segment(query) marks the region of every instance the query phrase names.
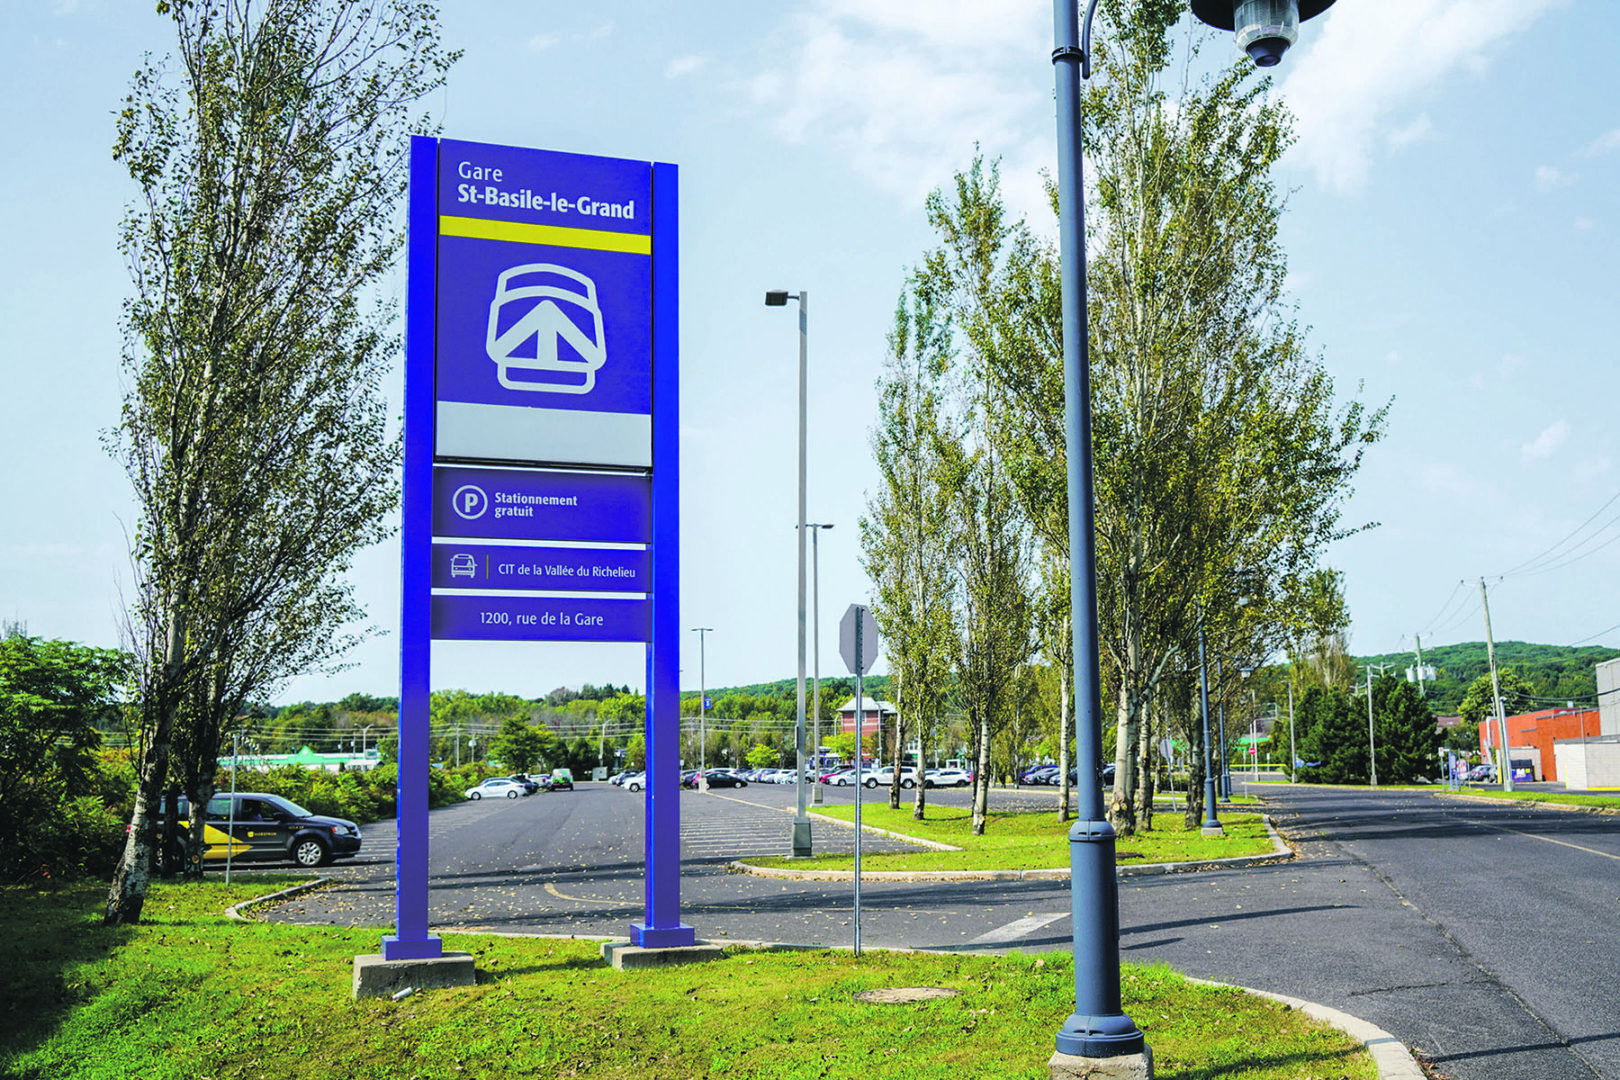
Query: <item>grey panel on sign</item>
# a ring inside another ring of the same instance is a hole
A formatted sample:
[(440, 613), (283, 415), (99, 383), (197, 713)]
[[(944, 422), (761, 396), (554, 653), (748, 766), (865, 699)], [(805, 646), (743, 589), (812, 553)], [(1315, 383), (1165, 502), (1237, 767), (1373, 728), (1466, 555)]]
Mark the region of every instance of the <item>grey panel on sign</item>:
[(651, 468), (651, 419), (649, 415), (569, 410), (442, 401), (437, 403), (436, 456), (443, 457), (597, 465), (640, 468)]

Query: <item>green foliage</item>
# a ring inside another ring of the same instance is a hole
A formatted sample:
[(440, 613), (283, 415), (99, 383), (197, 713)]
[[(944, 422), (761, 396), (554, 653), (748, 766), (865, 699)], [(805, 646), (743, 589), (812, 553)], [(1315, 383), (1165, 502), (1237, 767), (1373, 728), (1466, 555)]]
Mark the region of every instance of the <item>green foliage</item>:
[(1396, 784), (1409, 783), (1421, 777), (1434, 778), (1441, 774), (1437, 754), (1442, 741), (1433, 713), (1414, 685), (1386, 674), (1374, 682), (1372, 688), (1377, 739), (1376, 755), (1379, 784)]
[[(1360, 784), (1370, 782), (1368, 759), (1369, 727), (1365, 694), (1359, 698), (1343, 691), (1311, 687), (1298, 702), (1296, 720), (1300, 758), (1320, 764), (1301, 770), (1300, 777), (1306, 781), (1339, 784)], [(1373, 733), (1376, 743), (1378, 781), (1381, 785), (1408, 783), (1420, 778), (1438, 775), (1437, 753), (1443, 737), (1437, 732), (1434, 715), (1413, 686), (1387, 673), (1372, 684)], [(1286, 758), (1286, 741), (1281, 746)]]
[(101, 874), (110, 869), (122, 840), (122, 825), (111, 817), (105, 797), (107, 784), (98, 753), (102, 729), (114, 726), (119, 709), (115, 690), (128, 673), (128, 658), (120, 652), (14, 634), (0, 640), (0, 878), (15, 880)]
[(1464, 724), (1477, 729), (1477, 724), (1495, 716), (1496, 691), (1499, 686), (1504, 717), (1536, 709), (1534, 690), (1511, 668), (1499, 668), (1494, 684), (1489, 671), (1480, 675), (1469, 685), (1458, 706), (1458, 713)]
[(764, 743), (757, 743), (748, 751), (746, 760), (749, 767), (755, 769), (775, 767), (782, 757), (776, 749)]
[[(1522, 689), (1529, 697), (1505, 704), (1508, 713), (1563, 706), (1570, 700), (1577, 706), (1596, 702), (1595, 665), (1620, 655), (1620, 649), (1598, 646), (1570, 647), (1501, 640), (1495, 645), (1499, 674), (1510, 667), (1522, 682)], [(1472, 685), (1482, 676), (1488, 676), (1487, 644), (1482, 641), (1439, 646), (1423, 645), (1423, 664), (1436, 667), (1437, 681), (1425, 683), (1424, 691), (1434, 710), (1441, 715), (1458, 715)], [(1366, 656), (1362, 661), (1370, 664), (1389, 663), (1402, 670), (1417, 663), (1415, 651)]]
[[(509, 716), (501, 722), (501, 726), (491, 745), (491, 755), (502, 763), (503, 767), (513, 772), (531, 773), (535, 771), (548, 747), (548, 741), (539, 730), (532, 726), (525, 720), (515, 716)], [(550, 747), (555, 747), (557, 740), (552, 735), (549, 741)]]
[(1317, 762), (1300, 770), (1300, 778), (1307, 781), (1334, 784), (1361, 784), (1369, 781), (1368, 735), (1366, 714), (1348, 694), (1342, 691), (1311, 687), (1297, 703), (1296, 723), (1299, 736), (1300, 757), (1307, 762)]

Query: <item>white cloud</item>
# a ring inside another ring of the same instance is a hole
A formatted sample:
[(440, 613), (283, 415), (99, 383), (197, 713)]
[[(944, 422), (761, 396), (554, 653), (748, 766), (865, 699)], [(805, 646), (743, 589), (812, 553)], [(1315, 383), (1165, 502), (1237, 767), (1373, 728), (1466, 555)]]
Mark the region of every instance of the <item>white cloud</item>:
[(1534, 173), (1534, 180), (1536, 188), (1543, 192), (1548, 192), (1568, 185), (1573, 182), (1574, 177), (1553, 166), (1543, 165), (1537, 167)]
[(1280, 90), (1299, 120), (1296, 152), (1324, 186), (1351, 193), (1363, 188), (1372, 165), (1373, 149), (1381, 137), (1388, 140), (1392, 117), (1407, 112), (1413, 100), (1454, 76), (1459, 71), (1482, 73), (1495, 46), (1530, 27), (1543, 14), (1566, 0), (1362, 0), (1337, 6), (1303, 28), (1300, 55), (1289, 57), (1289, 72)]
[(665, 71), (666, 77), (673, 79), (695, 72), (705, 64), (705, 58), (700, 56), (688, 54), (674, 58), (667, 65)]
[(788, 43), (785, 63), (754, 76), (748, 87), (757, 105), (775, 112), (778, 135), (791, 142), (813, 141), (828, 144), (871, 181), (912, 203), (966, 165), (977, 139), (988, 157), (1003, 157), (1004, 192), (1014, 212), (1049, 218), (1038, 172), (1054, 157), (1050, 65), (1029, 63), (1030, 43), (1050, 40), (1050, 9), (1030, 1), (993, 3), (975, 0), (812, 0), (808, 10), (790, 17), (777, 44)]
[(1561, 445), (1565, 442), (1570, 432), (1570, 426), (1566, 421), (1560, 420), (1548, 426), (1533, 440), (1521, 446), (1521, 456), (1525, 461), (1546, 459)]
[(1594, 139), (1582, 152), (1583, 156), (1597, 156), (1620, 149), (1620, 128), (1616, 128)]
[(1596, 221), (1588, 217), (1582, 217), (1574, 219), (1573, 226), (1577, 231), (1590, 231), (1596, 227)]
[(1413, 122), (1403, 127), (1391, 130), (1386, 137), (1391, 148), (1399, 148), (1414, 144), (1424, 140), (1432, 133), (1433, 126), (1428, 113), (1422, 113)]
[(530, 37), (526, 43), (527, 50), (536, 53), (541, 53), (557, 45), (561, 39), (557, 34), (540, 34)]
[(49, 7), (50, 13), (54, 16), (67, 16), (77, 13), (79, 6), (79, 0), (51, 0)]

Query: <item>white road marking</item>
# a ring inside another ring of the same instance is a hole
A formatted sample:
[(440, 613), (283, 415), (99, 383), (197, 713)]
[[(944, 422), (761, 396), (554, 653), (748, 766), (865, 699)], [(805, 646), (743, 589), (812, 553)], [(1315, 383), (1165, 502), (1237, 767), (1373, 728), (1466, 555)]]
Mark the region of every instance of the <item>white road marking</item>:
[(971, 940), (968, 944), (979, 945), (988, 945), (1009, 942), (1019, 939), (1060, 919), (1068, 917), (1068, 912), (1032, 914), (985, 933)]

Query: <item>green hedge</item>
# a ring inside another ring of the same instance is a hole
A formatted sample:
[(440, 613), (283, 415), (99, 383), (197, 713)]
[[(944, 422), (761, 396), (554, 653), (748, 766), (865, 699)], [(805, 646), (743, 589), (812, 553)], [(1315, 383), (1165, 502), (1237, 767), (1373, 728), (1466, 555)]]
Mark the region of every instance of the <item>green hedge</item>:
[[(367, 771), (347, 771), (336, 773), (290, 765), (277, 767), (266, 773), (237, 773), (237, 788), (281, 795), (317, 814), (339, 817), (363, 824), (396, 815), (397, 768), (392, 762)], [(450, 770), (429, 770), (429, 807), (434, 808), (463, 801), (463, 791), (479, 782), (488, 771), (470, 765)], [(229, 773), (225, 772), (219, 778), (217, 791), (230, 791)]]

